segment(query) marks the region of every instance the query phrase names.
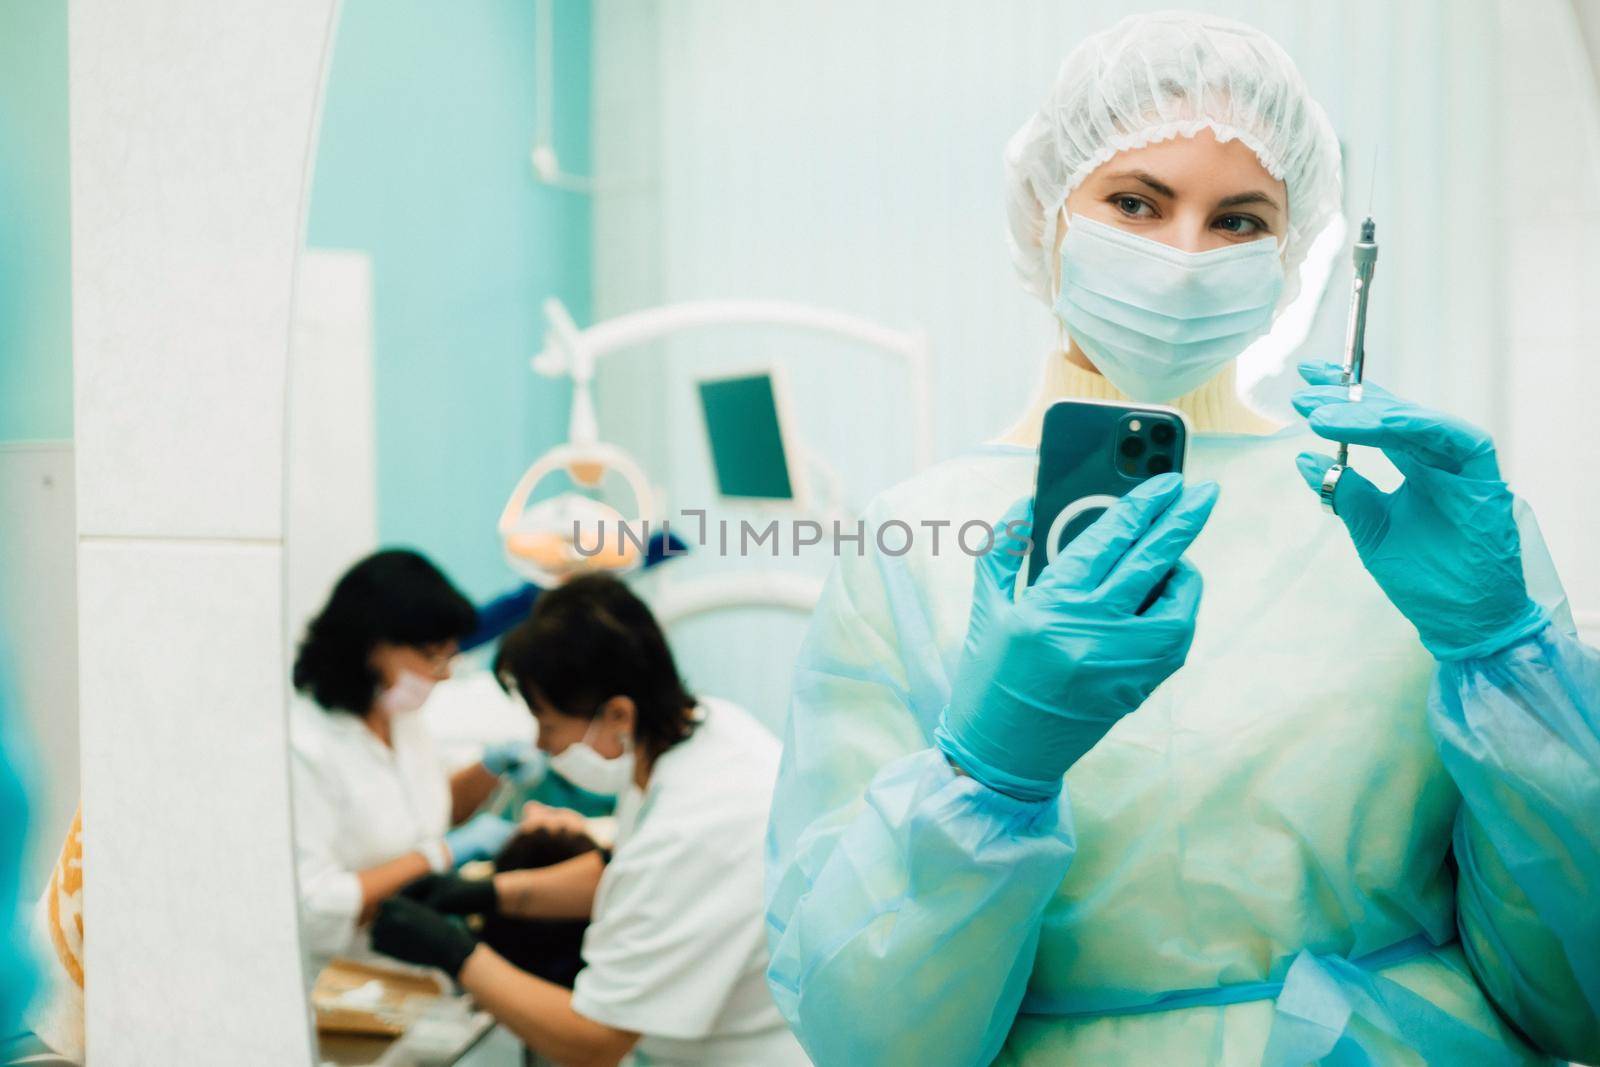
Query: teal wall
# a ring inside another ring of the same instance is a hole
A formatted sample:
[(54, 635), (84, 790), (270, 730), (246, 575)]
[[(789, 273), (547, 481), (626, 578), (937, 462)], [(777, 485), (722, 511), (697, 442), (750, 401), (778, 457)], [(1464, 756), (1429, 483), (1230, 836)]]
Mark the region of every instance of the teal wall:
[(71, 439), (73, 402), (71, 335), (66, 3), (61, 0), (5, 0), (0, 3), (0, 441)]
[[(534, 377), (527, 363), (543, 342), (542, 300), (554, 294), (582, 325), (590, 319), (590, 206), (587, 196), (545, 188), (534, 179), (529, 160), (535, 125), (533, 0), (480, 0), (467, 4), (441, 4), (433, 0), (345, 0), (325, 98), (308, 232), (311, 247), (363, 249), (373, 257), (379, 537), (384, 543), (414, 545), (435, 559), (470, 596), (485, 597), (517, 581), (502, 561), (494, 522), (518, 476), (533, 457), (565, 437), (568, 390), (564, 383)], [(590, 10), (588, 0), (555, 0), (556, 148), (567, 171), (589, 172)]]

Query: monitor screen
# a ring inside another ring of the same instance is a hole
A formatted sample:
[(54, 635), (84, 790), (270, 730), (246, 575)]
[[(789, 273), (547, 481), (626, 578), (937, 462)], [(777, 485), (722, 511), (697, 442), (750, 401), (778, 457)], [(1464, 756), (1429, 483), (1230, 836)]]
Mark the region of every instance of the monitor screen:
[(726, 497), (791, 501), (795, 495), (780, 420), (773, 378), (768, 372), (742, 376), (703, 380), (698, 385), (719, 492)]

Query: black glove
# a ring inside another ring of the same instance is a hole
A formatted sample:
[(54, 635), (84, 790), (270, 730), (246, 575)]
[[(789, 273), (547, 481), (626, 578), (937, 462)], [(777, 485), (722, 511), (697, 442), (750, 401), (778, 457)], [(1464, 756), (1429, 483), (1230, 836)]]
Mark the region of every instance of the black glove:
[(457, 915), (493, 915), (499, 910), (493, 879), (466, 879), (455, 875), (431, 873), (412, 881), (400, 890), (400, 896), (419, 902), (438, 912)]
[(372, 945), (376, 951), (409, 963), (439, 968), (455, 978), (478, 943), (459, 921), (447, 917), (413, 900), (403, 897), (393, 897), (382, 904), (372, 927)]

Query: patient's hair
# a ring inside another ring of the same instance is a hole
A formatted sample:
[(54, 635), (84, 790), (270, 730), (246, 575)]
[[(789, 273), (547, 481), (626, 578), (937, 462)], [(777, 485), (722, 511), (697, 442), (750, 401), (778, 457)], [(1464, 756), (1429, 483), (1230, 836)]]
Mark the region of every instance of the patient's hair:
[(295, 689), (312, 697), (322, 708), (366, 715), (381, 681), (368, 660), (379, 643), (421, 648), (467, 637), (475, 628), (476, 612), (472, 605), (429, 560), (412, 550), (384, 550), (360, 560), (341, 577), (323, 610), (310, 622), (295, 659), (292, 678)]
[[(525, 920), (493, 914), (485, 916), (481, 939), (503, 957), (520, 969), (570, 989), (583, 965), (580, 953), (587, 920)], [(542, 829), (520, 834), (509, 842), (495, 859), (497, 871), (529, 869), (548, 866), (597, 850), (597, 845), (585, 835), (570, 832)]]
[(686, 714), (697, 702), (683, 684), (663, 633), (647, 606), (619, 581), (607, 575), (585, 575), (541, 594), (529, 618), (505, 635), (495, 661), (495, 674), (505, 686), (508, 674), (531, 708), (542, 702), (565, 714), (592, 717), (603, 703), (615, 696), (630, 697), (636, 708), (635, 740), (651, 759), (688, 737), (694, 726)]

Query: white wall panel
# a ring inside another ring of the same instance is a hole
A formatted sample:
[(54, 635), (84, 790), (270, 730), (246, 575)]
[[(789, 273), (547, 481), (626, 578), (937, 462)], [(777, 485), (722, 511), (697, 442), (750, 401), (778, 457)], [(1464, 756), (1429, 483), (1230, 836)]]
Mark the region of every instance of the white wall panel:
[(281, 536), (284, 375), (294, 257), (299, 246), (302, 193), (332, 0), (246, 0), (221, 4), (194, 0), (73, 0), (69, 23), (74, 359), (81, 530), (87, 535), (275, 537)]
[(278, 546), (101, 541), (82, 545), (80, 558), (84, 794), (85, 952), (89, 1061), (99, 1067), (216, 1063), (274, 1065), (305, 1064), (309, 1054), (306, 1004), (302, 994), (289, 814), (281, 612), (281, 550)]
[(1600, 434), (1596, 434), (1595, 401), (1600, 395), (1600, 211), (1592, 191), (1600, 185), (1600, 89), (1570, 0), (1502, 0), (1499, 120), (1505, 131), (1498, 227), (1506, 251), (1503, 300), (1509, 311), (1499, 346), (1504, 369), (1504, 430), (1499, 449), (1509, 482), (1532, 504), (1580, 625), (1591, 641), (1600, 642), (1600, 525)]
[(337, 579), (359, 557), (374, 550), (377, 540), (375, 401), (373, 374), (372, 264), (370, 256), (362, 252), (309, 249), (300, 258), (289, 383), (287, 495), (285, 523), (287, 639), (292, 650), (312, 615), (321, 608)]

